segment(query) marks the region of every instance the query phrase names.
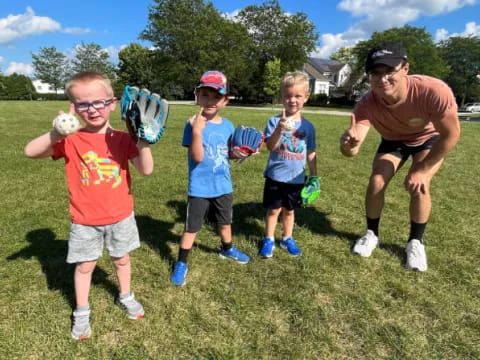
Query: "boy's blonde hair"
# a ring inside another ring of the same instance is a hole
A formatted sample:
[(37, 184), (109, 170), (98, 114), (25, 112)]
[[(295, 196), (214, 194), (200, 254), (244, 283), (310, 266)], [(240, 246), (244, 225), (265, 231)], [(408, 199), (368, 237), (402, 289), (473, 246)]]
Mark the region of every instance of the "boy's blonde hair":
[(98, 72), (90, 71), (82, 72), (76, 74), (70, 78), (65, 87), (65, 91), (68, 97), (72, 99), (71, 89), (77, 84), (82, 83), (98, 83), (105, 88), (109, 97), (113, 97), (114, 94), (112, 86), (111, 81), (106, 75)]
[(304, 89), (306, 94), (309, 95), (310, 89), (309, 78), (307, 74), (301, 71), (295, 71), (293, 72), (287, 72), (284, 76), (281, 82), (280, 87), (281, 94), (288, 88), (292, 86), (297, 85), (303, 86)]

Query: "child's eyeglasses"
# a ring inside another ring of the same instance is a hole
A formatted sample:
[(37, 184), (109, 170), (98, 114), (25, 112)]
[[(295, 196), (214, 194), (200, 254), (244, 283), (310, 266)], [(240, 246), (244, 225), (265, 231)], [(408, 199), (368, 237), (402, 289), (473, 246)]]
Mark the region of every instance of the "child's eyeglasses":
[(96, 110), (100, 110), (103, 109), (108, 106), (112, 103), (114, 99), (112, 98), (113, 99), (101, 100), (97, 100), (90, 103), (88, 102), (76, 103), (74, 104), (75, 108), (78, 112), (83, 112), (88, 111), (90, 107), (92, 107)]

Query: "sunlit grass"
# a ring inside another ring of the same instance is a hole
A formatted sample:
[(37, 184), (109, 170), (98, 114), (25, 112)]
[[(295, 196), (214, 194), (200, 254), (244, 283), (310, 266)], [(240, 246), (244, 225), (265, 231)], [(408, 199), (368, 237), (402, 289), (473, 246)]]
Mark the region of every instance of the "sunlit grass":
[[(93, 335), (87, 342), (75, 342), (69, 335), (73, 296), (72, 267), (65, 262), (69, 220), (67, 195), (62, 162), (25, 159), (22, 149), (29, 140), (49, 130), (51, 120), (60, 108), (67, 109), (67, 102), (0, 102), (1, 186), (3, 190), (0, 222), (0, 359), (425, 359), (480, 359), (480, 292), (478, 250), (480, 227), (477, 220), (480, 171), (478, 156), (479, 123), (462, 123), (462, 137), (433, 182), (433, 213), (425, 235), (429, 265), (427, 273), (414, 273), (404, 270), (404, 248), (408, 233), (408, 197), (401, 185), (407, 169), (402, 169), (389, 188), (381, 229), (382, 246), (368, 259), (351, 256), (350, 248), (354, 239), (364, 231), (364, 193), (378, 136), (372, 131), (357, 159), (342, 158), (338, 150), (338, 137), (348, 123), (348, 117), (313, 114), (306, 115), (317, 127), (318, 167), (322, 182), (322, 194), (311, 207), (297, 210), (295, 236), (304, 253), (300, 258), (292, 258), (279, 248), (271, 261), (257, 257), (258, 243), (263, 238), (264, 212), (261, 202), (267, 150), (242, 164), (231, 164), (234, 187), (234, 243), (253, 258), (247, 266), (221, 260), (216, 254), (220, 240), (209, 225), (201, 231), (191, 255), (187, 286), (179, 288), (172, 287), (169, 281), (172, 262), (176, 259), (185, 213), (187, 177), (185, 148), (180, 147), (184, 121), (196, 111), (192, 106), (172, 106), (165, 138), (152, 148), (155, 160), (155, 173), (150, 177), (133, 176), (136, 215), (142, 239), (142, 247), (133, 253), (133, 291), (146, 308), (146, 318), (140, 321), (131, 321), (113, 303), (117, 290), (115, 275), (108, 256), (102, 257), (95, 272), (90, 296)], [(264, 128), (267, 118), (275, 112), (227, 108), (222, 113), (234, 123)], [(123, 128), (117, 110), (112, 121), (114, 127)]]

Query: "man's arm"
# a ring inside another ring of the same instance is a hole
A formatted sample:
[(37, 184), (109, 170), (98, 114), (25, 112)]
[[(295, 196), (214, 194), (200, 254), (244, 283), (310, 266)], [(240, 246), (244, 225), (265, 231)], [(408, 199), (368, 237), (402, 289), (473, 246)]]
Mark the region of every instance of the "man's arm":
[(435, 128), (440, 134), (440, 137), (433, 145), (430, 151), (426, 157), (416, 165), (417, 169), (423, 171), (427, 171), (434, 167), (438, 162), (444, 159), (447, 154), (458, 142), (460, 135), (460, 125), (457, 113), (451, 112), (445, 115), (440, 120), (432, 122)]
[(432, 122), (436, 130), (440, 133), (440, 137), (433, 145), (431, 149), (424, 159), (416, 162), (410, 169), (404, 181), (405, 189), (412, 194), (417, 193), (421, 193), (425, 194), (427, 192), (430, 179), (438, 168), (437, 164), (441, 162), (447, 154), (457, 143), (460, 136), (460, 126), (457, 113), (450, 112), (446, 114), (439, 120)]

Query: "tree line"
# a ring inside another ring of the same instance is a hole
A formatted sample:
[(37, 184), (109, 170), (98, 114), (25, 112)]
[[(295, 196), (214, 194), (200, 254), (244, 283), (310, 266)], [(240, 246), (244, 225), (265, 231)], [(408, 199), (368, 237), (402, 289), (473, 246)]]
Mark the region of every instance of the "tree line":
[[(193, 88), (204, 70), (216, 69), (224, 72), (229, 78), (231, 95), (245, 102), (262, 102), (277, 95), (281, 76), (286, 72), (301, 69), (317, 46), (318, 36), (314, 25), (302, 11), (292, 14), (284, 12), (277, 0), (269, 0), (259, 5), (251, 5), (244, 8), (232, 19), (219, 12), (211, 3), (204, 0), (155, 0), (149, 11), (149, 17), (145, 28), (139, 35), (139, 39), (150, 42), (152, 46), (148, 48), (133, 42), (119, 52), (117, 64), (111, 63), (107, 52), (95, 43), (81, 43), (76, 49), (76, 56), (71, 61), (54, 47), (41, 47), (38, 53), (32, 55), (35, 77), (46, 82), (56, 89), (63, 87), (67, 79), (76, 72), (87, 70), (99, 71), (108, 74), (113, 81), (116, 95), (120, 95), (124, 86), (128, 84), (147, 88), (169, 99), (193, 99)], [(424, 28), (405, 26), (374, 33), (369, 40), (359, 42), (353, 47), (340, 49), (330, 57), (350, 65), (352, 72), (342, 91), (351, 99), (367, 87), (363, 66), (368, 49), (376, 43), (383, 41), (402, 41), (408, 52), (411, 73), (420, 73), (437, 77), (447, 82), (453, 90), (459, 103), (480, 99), (480, 39), (475, 37), (453, 37), (435, 44), (431, 35)], [(18, 96), (20, 90), (10, 91), (11, 84), (28, 91), (26, 85), (18, 86), (21, 75), (14, 74), (16, 81), (7, 80), (7, 76), (0, 76), (0, 96)], [(32, 98), (31, 94), (21, 96)]]

